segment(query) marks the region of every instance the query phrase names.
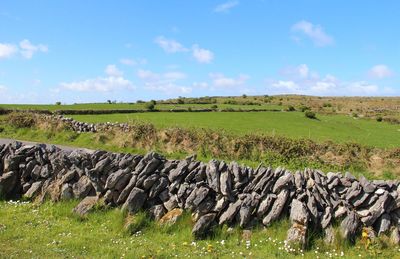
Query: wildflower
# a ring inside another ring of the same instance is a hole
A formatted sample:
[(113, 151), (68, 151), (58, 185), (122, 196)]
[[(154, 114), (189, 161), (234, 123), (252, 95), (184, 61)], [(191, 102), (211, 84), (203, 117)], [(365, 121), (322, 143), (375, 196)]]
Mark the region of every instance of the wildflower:
[(211, 253), (213, 250), (213, 246), (210, 244), (208, 244), (207, 248), (207, 252)]

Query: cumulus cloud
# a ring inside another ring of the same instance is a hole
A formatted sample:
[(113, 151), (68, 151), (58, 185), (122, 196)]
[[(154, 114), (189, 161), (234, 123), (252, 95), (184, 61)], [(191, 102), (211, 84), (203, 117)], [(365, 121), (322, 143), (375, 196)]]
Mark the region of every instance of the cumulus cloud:
[(164, 51), (168, 53), (186, 52), (189, 50), (186, 48), (180, 43), (172, 39), (168, 39), (162, 36), (160, 36), (155, 39), (155, 43), (159, 45)]
[[(293, 25), (291, 29), (293, 32), (300, 33), (306, 36), (312, 40), (316, 46), (321, 47), (330, 45), (334, 43), (333, 37), (327, 34), (320, 25), (315, 25), (310, 22), (303, 20), (302, 20)], [(301, 40), (297, 37), (293, 37), (297, 40), (295, 41), (297, 41)]]
[(187, 76), (184, 72), (174, 71), (163, 73), (158, 73), (148, 70), (141, 69), (137, 71), (137, 77), (142, 80), (144, 85), (147, 90), (163, 92), (163, 93), (171, 96), (181, 94), (187, 94), (191, 92), (193, 88), (186, 86), (182, 85), (179, 81), (187, 78)]
[(47, 52), (49, 48), (45, 45), (41, 44), (36, 45), (32, 44), (29, 40), (25, 39), (20, 42), (18, 46), (15, 44), (4, 43), (0, 43), (0, 59), (9, 58), (18, 53), (24, 58), (27, 59), (31, 59), (36, 52)]
[(6, 43), (0, 43), (0, 59), (3, 59), (8, 58), (12, 56), (16, 53), (18, 52), (18, 48), (15, 45)]
[(216, 6), (214, 9), (214, 12), (219, 13), (226, 13), (230, 11), (233, 8), (239, 5), (239, 1), (229, 1), (227, 2), (226, 2)]
[(366, 96), (379, 95), (392, 94), (396, 91), (389, 87), (381, 87), (375, 84), (372, 84), (366, 81), (342, 81), (332, 75), (328, 74), (321, 76), (316, 72), (311, 70), (305, 63), (300, 65), (284, 69), (282, 74), (284, 78), (276, 80), (275, 79), (267, 80), (267, 90), (273, 94), (300, 94), (324, 96), (352, 95), (355, 96)]
[(143, 58), (137, 59), (121, 58), (119, 61), (121, 64), (129, 66), (143, 65), (147, 64), (147, 60)]
[(135, 88), (131, 81), (128, 80), (123, 77), (123, 73), (117, 69), (115, 65), (108, 65), (105, 70), (107, 77), (99, 77), (80, 81), (68, 82), (64, 82), (60, 83), (60, 87), (57, 89), (55, 89), (55, 92), (59, 92), (61, 90), (68, 90), (82, 92), (103, 92), (103, 93), (116, 91), (121, 90), (131, 90), (135, 89)]
[(116, 66), (117, 65), (108, 65), (105, 70), (105, 72), (108, 76), (113, 77), (121, 77), (123, 76), (123, 72), (119, 70)]
[(37, 52), (46, 52), (48, 51), (48, 47), (46, 45), (40, 44), (36, 45), (32, 44), (29, 40), (25, 39), (19, 43), (20, 51), (21, 55), (25, 58), (27, 59), (31, 59), (33, 55)]
[(196, 43), (194, 46), (193, 44), (192, 51), (193, 57), (200, 63), (211, 63), (214, 57), (214, 53), (211, 51), (207, 49), (200, 48)]
[(209, 75), (212, 80), (214, 86), (219, 87), (234, 87), (244, 85), (249, 78), (249, 76), (244, 74), (240, 74), (237, 78), (226, 77), (224, 74), (218, 73), (210, 73)]
[(381, 79), (385, 78), (390, 77), (394, 74), (393, 73), (390, 68), (386, 65), (382, 64), (380, 64), (372, 67), (368, 72), (369, 76), (372, 78)]
[(96, 91), (97, 92), (110, 92), (118, 90), (132, 90), (134, 87), (130, 81), (121, 77), (97, 77), (99, 78), (90, 79), (79, 81), (67, 83), (62, 83), (60, 84), (63, 89), (82, 92)]

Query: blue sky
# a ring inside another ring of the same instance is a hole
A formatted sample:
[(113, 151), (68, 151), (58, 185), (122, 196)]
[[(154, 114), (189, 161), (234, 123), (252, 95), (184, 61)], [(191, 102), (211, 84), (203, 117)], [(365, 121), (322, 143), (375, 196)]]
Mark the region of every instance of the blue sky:
[(190, 0), (105, 1), (49, 1), (40, 0), (36, 1), (2, 0), (0, 4), (0, 85), (1, 103), (47, 103), (102, 102), (106, 100), (129, 101), (173, 98), (179, 96), (249, 95), (280, 94), (290, 93), (326, 96), (400, 96), (400, 34), (399, 1), (345, 0), (330, 1), (302, 0), (295, 1), (241, 0), (224, 1)]

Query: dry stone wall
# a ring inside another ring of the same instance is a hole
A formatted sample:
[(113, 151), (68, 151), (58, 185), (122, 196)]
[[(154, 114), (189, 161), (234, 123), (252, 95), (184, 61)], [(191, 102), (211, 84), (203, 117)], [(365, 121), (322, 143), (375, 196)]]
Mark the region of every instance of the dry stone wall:
[(357, 236), (363, 227), (379, 235), (390, 232), (392, 236), (399, 238), (400, 214), (400, 181), (367, 180), (364, 176), (357, 179), (349, 173), (342, 174), (330, 172), (325, 174), (318, 170), (307, 169), (293, 173), (283, 168), (273, 168), (261, 166), (255, 169), (232, 162), (212, 160), (207, 163), (198, 161), (192, 156), (182, 160), (168, 160), (156, 153), (149, 153), (144, 156), (100, 151), (86, 152), (78, 150), (66, 151), (53, 146), (37, 145), (24, 145), (18, 142), (0, 146), (0, 194), (3, 198), (10, 199), (25, 197), (29, 199), (42, 199), (49, 198), (55, 201), (73, 199), (83, 200), (76, 210), (84, 215), (91, 200), (103, 199), (108, 206), (122, 207), (132, 214), (144, 209), (154, 218), (158, 220), (169, 214), (184, 210), (191, 212), (194, 220), (193, 235), (200, 237), (206, 235), (213, 226), (224, 224), (248, 228), (258, 224), (267, 226), (283, 217), (289, 217), (293, 225), (288, 231), (288, 241), (298, 242), (305, 245), (307, 234), (311, 229), (325, 232), (327, 241), (332, 241), (334, 237), (332, 225), (336, 222), (340, 223), (342, 236), (350, 240)]

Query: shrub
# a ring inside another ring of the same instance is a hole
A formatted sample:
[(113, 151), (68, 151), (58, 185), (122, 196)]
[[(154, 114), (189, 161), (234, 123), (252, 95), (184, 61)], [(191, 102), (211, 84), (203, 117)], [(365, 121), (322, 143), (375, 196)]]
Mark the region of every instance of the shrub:
[(61, 102), (59, 101), (58, 100), (55, 104), (59, 106), (60, 104), (61, 106)]
[(211, 109), (215, 110), (219, 107), (217, 105), (213, 105), (212, 104)]
[(146, 109), (151, 111), (155, 109), (155, 104), (151, 102), (150, 102), (146, 104), (145, 107)]
[(146, 103), (142, 100), (137, 100), (136, 103), (139, 104)]
[(186, 102), (182, 99), (184, 98), (179, 98), (177, 101), (178, 104), (183, 104)]
[(302, 112), (304, 112), (311, 109), (307, 106), (303, 105), (299, 107), (299, 110)]
[(286, 110), (290, 112), (292, 111), (296, 111), (296, 109), (291, 105), (289, 105)]
[(242, 98), (247, 98), (247, 96), (248, 95), (244, 94), (243, 93)]
[(352, 113), (352, 117), (357, 118), (358, 116), (358, 114), (356, 113)]
[(6, 121), (11, 125), (18, 128), (29, 128), (33, 126), (34, 126), (35, 122), (34, 114), (32, 113), (12, 112), (6, 117)]
[(323, 107), (332, 107), (332, 104), (330, 103), (325, 103), (324, 102)]
[(150, 103), (153, 103), (155, 105), (158, 103), (154, 100), (151, 100)]
[(377, 122), (382, 122), (383, 118), (380, 116), (379, 115), (376, 119)]
[(316, 114), (314, 112), (310, 111), (306, 111), (305, 113), (305, 117), (306, 117), (310, 119), (316, 119)]

